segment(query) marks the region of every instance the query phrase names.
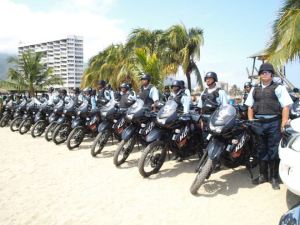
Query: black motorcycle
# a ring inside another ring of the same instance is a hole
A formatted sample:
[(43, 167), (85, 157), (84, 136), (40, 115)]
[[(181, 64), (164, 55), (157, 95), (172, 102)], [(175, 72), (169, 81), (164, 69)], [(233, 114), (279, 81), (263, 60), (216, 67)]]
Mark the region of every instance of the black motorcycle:
[(49, 116), (48, 121), (48, 125), (45, 131), (45, 138), (47, 141), (51, 141), (52, 139), (52, 135), (55, 129), (58, 124), (57, 121), (62, 114), (63, 112), (64, 104), (64, 100), (62, 99), (60, 99), (56, 105), (55, 104), (54, 109), (51, 115)]
[(49, 124), (49, 117), (51, 114), (53, 110), (53, 109), (52, 105), (49, 105), (47, 100), (45, 100), (39, 107), (39, 111), (35, 114), (34, 123), (34, 124), (31, 130), (31, 136), (34, 138), (42, 135)]
[(35, 115), (38, 111), (38, 104), (40, 103), (36, 103), (34, 97), (28, 104), (27, 102), (25, 114), (23, 115), (21, 125), (20, 123), (19, 130), (18, 128), (20, 134), (22, 135), (28, 132), (34, 123), (34, 119)]
[(72, 120), (71, 128), (73, 129), (69, 135), (68, 134), (67, 142), (67, 146), (69, 150), (72, 150), (77, 147), (81, 144), (86, 134), (90, 134), (92, 136), (96, 136), (97, 132), (97, 128), (100, 121), (99, 109), (90, 110), (90, 106), (88, 100), (85, 99), (78, 109), (76, 113), (77, 117)]
[(71, 131), (71, 125), (73, 116), (75, 119), (75, 103), (73, 99), (72, 98), (68, 98), (66, 101), (66, 105), (65, 103), (64, 108), (62, 116), (56, 121), (57, 123), (57, 125), (52, 135), (53, 142), (58, 145), (66, 141)]
[(94, 141), (91, 147), (91, 155), (94, 157), (101, 153), (102, 149), (103, 149), (111, 136), (112, 140), (114, 137), (117, 141), (121, 141), (121, 136), (127, 124), (125, 120), (125, 112), (128, 110), (125, 108), (119, 108), (117, 104), (113, 101), (110, 101), (105, 105), (101, 107), (101, 116), (102, 122), (99, 124), (98, 129), (98, 134), (94, 140)]
[(257, 145), (255, 136), (261, 134), (261, 129), (253, 123), (246, 120), (238, 119), (238, 112), (232, 105), (226, 105), (217, 109), (211, 116), (209, 124), (209, 136), (207, 137), (209, 140), (208, 144), (200, 161), (196, 169), (198, 172), (196, 177), (190, 188), (191, 194), (196, 194), (198, 190), (205, 180), (209, 178), (216, 165), (220, 163), (230, 168), (235, 168), (244, 164), (252, 176), (251, 169), (257, 165), (256, 146)]
[(10, 101), (6, 104), (5, 109), (3, 113), (2, 117), (0, 121), (0, 127), (4, 127), (8, 125), (10, 121), (14, 119), (14, 114), (16, 109), (18, 105), (17, 103), (11, 100), (12, 101)]
[(14, 132), (19, 130), (19, 127), (23, 119), (23, 116), (26, 110), (26, 106), (27, 102), (24, 98), (21, 103), (18, 105), (14, 114), (14, 118), (10, 124), (10, 130)]
[(129, 125), (125, 129), (122, 134), (122, 140), (119, 144), (114, 154), (113, 161), (116, 166), (118, 166), (124, 163), (131, 153), (136, 143), (137, 144), (141, 144), (145, 147), (150, 141), (145, 139), (145, 135), (140, 133), (140, 129), (148, 129), (148, 133), (152, 130), (153, 126), (151, 126), (151, 119), (153, 118), (149, 112), (150, 109), (144, 105), (144, 101), (138, 98), (135, 103), (127, 110), (125, 118), (126, 121)]
[(197, 153), (199, 157), (202, 156), (202, 148), (203, 144), (202, 137), (202, 133), (198, 127), (198, 122), (201, 116), (197, 113), (182, 114), (178, 113), (178, 105), (174, 100), (169, 100), (163, 108), (161, 108), (157, 115), (155, 123), (155, 128), (147, 135), (147, 139), (155, 140), (151, 143), (150, 143), (142, 153), (138, 163), (139, 172), (143, 177), (147, 177), (158, 172), (165, 161), (168, 150), (172, 152), (176, 155), (182, 158), (188, 157)]

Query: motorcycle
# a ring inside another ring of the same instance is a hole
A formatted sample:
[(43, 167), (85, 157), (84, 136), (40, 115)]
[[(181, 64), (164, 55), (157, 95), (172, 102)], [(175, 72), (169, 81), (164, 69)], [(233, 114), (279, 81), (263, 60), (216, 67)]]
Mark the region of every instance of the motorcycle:
[(139, 173), (144, 177), (148, 177), (158, 172), (164, 163), (168, 150), (183, 158), (193, 155), (197, 153), (200, 157), (202, 154), (202, 148), (203, 144), (202, 137), (202, 133), (197, 126), (200, 116), (198, 113), (178, 114), (178, 104), (173, 100), (169, 100), (163, 108), (161, 108), (157, 115), (155, 123), (155, 128), (147, 135), (146, 139), (152, 141), (143, 151), (138, 163)]
[(91, 147), (91, 155), (94, 157), (101, 153), (102, 150), (105, 146), (110, 137), (113, 139), (113, 138), (117, 139), (117, 141), (121, 142), (121, 136), (126, 126), (125, 116), (126, 108), (119, 108), (116, 103), (112, 100), (105, 105), (101, 107), (101, 116), (102, 122), (99, 124), (98, 129), (98, 134), (94, 140), (94, 141)]
[(198, 172), (196, 177), (190, 188), (191, 194), (196, 194), (199, 189), (206, 179), (208, 179), (216, 166), (219, 162), (230, 168), (235, 168), (241, 165), (245, 165), (249, 172), (252, 179), (253, 176), (251, 170), (253, 168), (257, 165), (257, 159), (255, 150), (257, 145), (255, 136), (262, 134), (261, 130), (255, 123), (244, 120), (238, 119), (238, 114), (236, 109), (230, 105), (225, 105), (217, 109), (211, 116), (209, 124), (209, 134), (207, 138), (209, 140), (208, 144), (200, 161), (198, 167)]
[(149, 143), (149, 140), (146, 140), (144, 134), (140, 133), (141, 127), (143, 130), (148, 129), (149, 133), (154, 127), (151, 121), (153, 117), (149, 112), (149, 108), (144, 106), (144, 101), (138, 98), (135, 103), (129, 107), (126, 113), (125, 120), (129, 124), (122, 133), (122, 140), (119, 144), (114, 154), (113, 158), (113, 162), (117, 167), (124, 163), (131, 153), (136, 143), (145, 146)]
[(14, 118), (11, 123), (10, 126), (11, 131), (13, 131), (14, 132), (19, 130), (19, 127), (23, 119), (23, 115), (25, 114), (27, 101), (24, 98), (22, 101), (17, 107), (13, 117), (14, 117)]
[(64, 108), (62, 116), (56, 121), (57, 123), (57, 125), (52, 135), (53, 142), (58, 145), (66, 141), (71, 130), (72, 117), (75, 116), (75, 103), (73, 99), (68, 97), (67, 102), (64, 106)]
[(35, 99), (32, 99), (28, 104), (27, 102), (25, 114), (23, 115), (21, 125), (20, 123), (19, 130), (18, 128), (20, 134), (22, 135), (28, 132), (33, 124), (34, 124), (34, 119), (36, 112), (37, 114), (38, 108), (38, 104), (41, 104), (35, 102)]
[(11, 100), (11, 101), (8, 102), (5, 107), (5, 111), (3, 113), (2, 117), (0, 121), (0, 127), (4, 127), (8, 125), (11, 120), (13, 120), (14, 116), (13, 118), (16, 109), (18, 105), (18, 104)]
[(47, 141), (51, 141), (52, 139), (52, 135), (55, 129), (58, 124), (57, 122), (58, 118), (62, 115), (63, 111), (64, 104), (64, 100), (60, 99), (56, 105), (55, 105), (52, 113), (49, 117), (47, 122), (48, 122), (49, 125), (47, 127), (45, 131), (45, 138)]
[(88, 100), (85, 99), (78, 109), (76, 113), (77, 117), (72, 120), (71, 128), (73, 129), (68, 136), (67, 141), (67, 146), (69, 150), (72, 150), (77, 147), (81, 144), (86, 134), (91, 134), (91, 136), (95, 136), (96, 133), (97, 135), (97, 127), (100, 121), (99, 109), (97, 109), (90, 111), (90, 106)]

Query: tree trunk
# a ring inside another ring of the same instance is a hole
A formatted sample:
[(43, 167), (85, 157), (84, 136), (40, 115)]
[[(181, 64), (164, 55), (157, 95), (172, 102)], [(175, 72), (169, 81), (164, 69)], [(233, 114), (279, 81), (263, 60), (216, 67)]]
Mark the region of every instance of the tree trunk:
[(186, 74), (187, 80), (188, 88), (190, 91), (191, 93), (191, 78), (190, 74), (192, 73), (188, 72)]

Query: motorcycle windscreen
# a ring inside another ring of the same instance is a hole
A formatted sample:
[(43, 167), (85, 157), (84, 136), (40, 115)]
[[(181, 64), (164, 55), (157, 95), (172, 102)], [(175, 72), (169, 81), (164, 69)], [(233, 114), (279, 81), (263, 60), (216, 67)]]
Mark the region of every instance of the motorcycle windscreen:
[(175, 112), (176, 114), (176, 110), (178, 106), (178, 104), (173, 100), (168, 100), (165, 105), (165, 106), (160, 109), (157, 115), (157, 119), (162, 119), (167, 118), (174, 114)]
[(212, 115), (210, 121), (214, 126), (223, 126), (225, 125), (234, 118), (235, 118), (236, 114), (236, 110), (233, 106), (228, 104), (229, 105), (226, 105), (222, 106), (215, 111)]
[(134, 114), (142, 109), (144, 105), (144, 101), (140, 99), (137, 99), (135, 103), (132, 105), (130, 107), (127, 111), (127, 115), (129, 115)]
[(66, 101), (66, 103), (64, 107), (66, 110), (70, 110), (74, 107), (75, 103), (74, 100), (70, 97), (66, 97), (65, 103)]
[(85, 99), (82, 104), (81, 104), (77, 110), (77, 111), (81, 111), (79, 112), (84, 113), (88, 111), (88, 100)]

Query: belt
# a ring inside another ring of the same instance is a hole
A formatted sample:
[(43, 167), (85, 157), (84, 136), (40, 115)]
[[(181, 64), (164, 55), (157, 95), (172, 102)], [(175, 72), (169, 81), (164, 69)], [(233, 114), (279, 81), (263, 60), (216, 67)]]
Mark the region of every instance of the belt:
[(267, 118), (262, 118), (264, 117), (256, 118), (257, 120), (258, 118), (258, 122), (264, 123), (275, 122), (273, 121), (278, 121), (282, 118), (279, 116), (275, 116), (277, 117)]

